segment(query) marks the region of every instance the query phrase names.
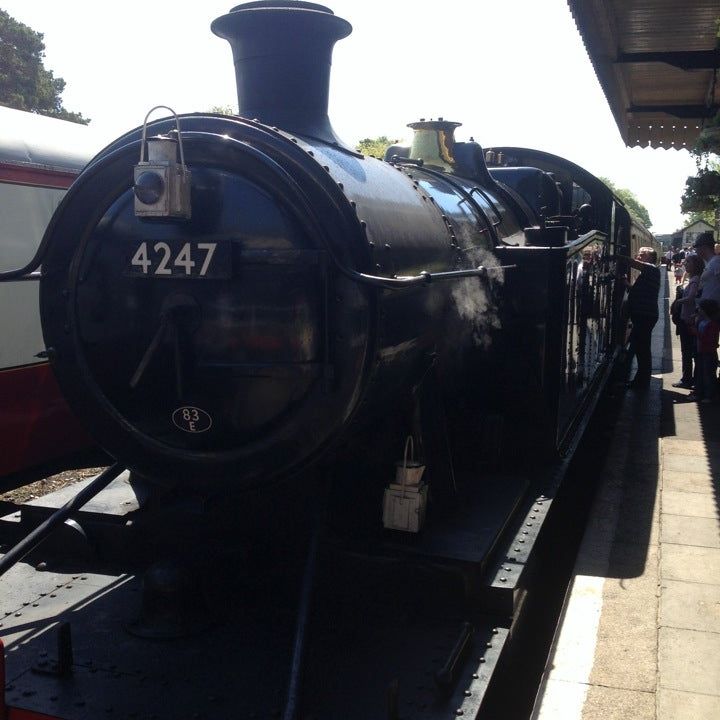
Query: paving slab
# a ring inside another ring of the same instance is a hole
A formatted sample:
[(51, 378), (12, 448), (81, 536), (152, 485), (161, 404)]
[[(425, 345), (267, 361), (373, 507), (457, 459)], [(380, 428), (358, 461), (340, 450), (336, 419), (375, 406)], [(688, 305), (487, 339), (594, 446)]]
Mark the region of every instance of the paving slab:
[(594, 685), (589, 688), (581, 716), (582, 720), (640, 720), (655, 720), (656, 701), (654, 692), (644, 692), (632, 691)]
[(661, 450), (663, 455), (686, 455), (698, 457), (705, 456), (716, 460), (720, 462), (720, 449), (714, 444), (708, 443), (704, 440), (691, 439), (687, 439), (680, 437), (667, 437), (662, 440)]
[[(636, 606), (626, 607), (606, 603), (604, 598), (602, 614), (598, 631), (594, 662), (590, 678), (590, 684), (619, 688), (619, 689), (655, 692), (657, 680), (657, 656), (658, 648), (655, 610), (652, 604), (645, 603), (645, 607)], [(651, 608), (650, 618), (646, 611)]]
[(713, 493), (703, 493), (685, 492), (665, 489), (662, 496), (662, 512), (668, 514), (707, 518), (716, 518), (720, 517), (720, 509)]
[(717, 518), (691, 517), (680, 515), (674, 515), (663, 513), (661, 519), (661, 542), (697, 546), (712, 548), (720, 548), (720, 523)]
[(660, 627), (658, 651), (659, 687), (707, 695), (720, 695), (720, 634), (667, 627)]
[(720, 697), (683, 692), (664, 688), (659, 688), (657, 696), (657, 715), (660, 720), (718, 720), (720, 716)]
[[(720, 585), (703, 584), (668, 580), (663, 580), (660, 590), (660, 610), (659, 619), (661, 626), (689, 629), (716, 633), (720, 633)], [(720, 686), (720, 676), (717, 682)]]
[(713, 476), (708, 472), (698, 473), (694, 472), (674, 471), (670, 471), (663, 469), (662, 477), (663, 485), (663, 489), (679, 490), (686, 492), (697, 492), (715, 494)]
[(720, 585), (720, 549), (695, 546), (678, 545), (666, 543), (662, 548), (661, 561), (661, 579), (666, 580), (676, 580), (700, 583)]
[(664, 456), (663, 467), (665, 471), (686, 472), (705, 474), (711, 477), (712, 471), (712, 467), (709, 460), (704, 454), (699, 455), (668, 454)]

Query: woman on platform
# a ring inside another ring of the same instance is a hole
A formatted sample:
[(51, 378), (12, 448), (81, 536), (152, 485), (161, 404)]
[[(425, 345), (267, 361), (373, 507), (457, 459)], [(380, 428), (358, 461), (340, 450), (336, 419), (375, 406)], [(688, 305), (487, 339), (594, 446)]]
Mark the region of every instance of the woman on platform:
[(694, 365), (697, 356), (695, 323), (696, 303), (700, 277), (705, 267), (704, 261), (697, 255), (689, 255), (685, 261), (687, 278), (682, 288), (682, 296), (675, 301), (681, 306), (680, 316), (677, 325), (677, 332), (680, 338), (682, 361), (682, 376), (679, 382), (673, 383), (673, 387), (680, 388), (692, 388), (694, 383)]

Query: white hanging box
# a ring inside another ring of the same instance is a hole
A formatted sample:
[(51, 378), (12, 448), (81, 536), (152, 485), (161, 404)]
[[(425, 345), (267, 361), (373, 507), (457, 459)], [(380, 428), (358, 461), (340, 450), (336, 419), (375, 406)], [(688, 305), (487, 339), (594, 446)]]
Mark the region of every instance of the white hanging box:
[(423, 525), (425, 517), (427, 504), (427, 484), (421, 481), (425, 466), (413, 459), (414, 449), (412, 436), (408, 436), (405, 447), (405, 453), (403, 461), (396, 464), (396, 475), (395, 482), (389, 484), (384, 493), (383, 504), (383, 522), (384, 528), (408, 532), (419, 532)]

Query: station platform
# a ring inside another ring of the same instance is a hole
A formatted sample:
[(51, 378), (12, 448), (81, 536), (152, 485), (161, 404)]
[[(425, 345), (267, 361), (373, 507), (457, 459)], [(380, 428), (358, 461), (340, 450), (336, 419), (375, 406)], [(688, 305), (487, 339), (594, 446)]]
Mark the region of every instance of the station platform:
[(700, 405), (687, 399), (688, 391), (671, 387), (680, 379), (680, 347), (667, 311), (669, 293), (674, 293), (674, 281), (669, 274), (664, 277), (660, 295), (660, 319), (653, 334), (653, 379), (649, 391), (639, 392), (618, 387), (610, 389), (622, 397), (614, 433), (568, 591), (563, 612), (532, 717), (536, 720), (711, 720), (720, 719), (720, 405)]

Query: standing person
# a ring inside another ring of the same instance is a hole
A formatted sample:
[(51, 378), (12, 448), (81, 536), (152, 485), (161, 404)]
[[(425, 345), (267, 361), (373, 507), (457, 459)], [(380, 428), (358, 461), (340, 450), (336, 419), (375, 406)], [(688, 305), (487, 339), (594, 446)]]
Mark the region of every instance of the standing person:
[(686, 262), (687, 279), (682, 288), (681, 296), (675, 301), (680, 307), (680, 313), (676, 327), (680, 339), (682, 360), (682, 376), (679, 382), (673, 383), (673, 387), (680, 388), (692, 388), (694, 383), (694, 362), (696, 365), (697, 347), (697, 342), (694, 318), (696, 311), (696, 301), (699, 288), (700, 276), (704, 269), (705, 263), (697, 254), (688, 255)]
[(690, 395), (690, 399), (696, 399), (702, 403), (714, 403), (718, 398), (717, 367), (718, 363), (717, 350), (720, 333), (720, 304), (712, 299), (703, 298), (698, 302), (697, 341), (697, 368), (695, 382), (695, 393)]
[(673, 252), (672, 248), (665, 253), (664, 260), (666, 267), (666, 268), (668, 272), (672, 270), (672, 262)]
[(657, 255), (655, 250), (649, 247), (641, 247), (635, 259), (619, 255), (617, 257), (628, 261), (631, 267), (641, 272), (629, 289), (628, 300), (629, 315), (632, 325), (630, 340), (630, 357), (635, 356), (637, 360), (637, 371), (633, 380), (628, 383), (628, 387), (635, 389), (645, 389), (649, 386), (652, 368), (651, 357), (651, 339), (652, 331), (658, 319), (658, 299), (661, 275), (657, 263)]
[(674, 271), (675, 283), (677, 285), (682, 285), (685, 273), (684, 260), (675, 265)]
[(715, 255), (714, 248), (715, 245), (713, 233), (710, 231), (700, 234), (694, 243), (694, 247), (697, 253), (706, 263), (705, 268), (700, 277), (700, 294), (703, 299), (711, 298), (720, 304), (720, 255)]

